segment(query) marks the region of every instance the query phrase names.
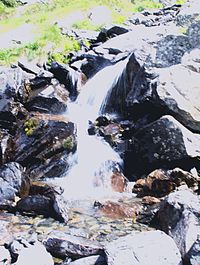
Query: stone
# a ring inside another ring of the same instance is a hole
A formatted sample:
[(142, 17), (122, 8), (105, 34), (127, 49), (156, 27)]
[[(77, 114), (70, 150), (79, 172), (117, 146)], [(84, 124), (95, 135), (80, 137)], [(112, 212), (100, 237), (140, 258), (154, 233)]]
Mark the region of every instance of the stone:
[(67, 102), (69, 94), (64, 87), (61, 86), (57, 84), (53, 85), (51, 85), (47, 87), (42, 91), (38, 94), (30, 99), (25, 105), (28, 111), (37, 111), (43, 113), (58, 114), (63, 113), (66, 111), (67, 107)]
[[(197, 72), (192, 69), (187, 69), (191, 66), (185, 66), (186, 62), (184, 62), (185, 56), (182, 59), (183, 65), (178, 65), (174, 66), (164, 69), (156, 70), (159, 75), (159, 83), (156, 89), (157, 97), (157, 102), (160, 106), (165, 108), (165, 112), (171, 113), (175, 118), (185, 126), (191, 130), (195, 132), (200, 132), (200, 114), (199, 109), (200, 105), (198, 100), (199, 94), (198, 84), (200, 80), (200, 76), (198, 72)], [(197, 61), (196, 64), (200, 64)]]
[(199, 61), (200, 53), (200, 49), (196, 49), (198, 48), (194, 49), (191, 52), (185, 53), (183, 57), (182, 58), (181, 64), (186, 67), (192, 71), (199, 73), (200, 73), (200, 59)]
[(25, 192), (23, 189), (26, 186), (26, 188), (29, 189), (28, 183), (27, 186), (26, 185), (26, 183), (28, 180), (21, 165), (15, 162), (10, 162), (0, 167), (0, 181), (1, 185), (0, 192), (0, 204), (9, 204), (14, 201), (16, 195), (20, 196), (21, 192)]
[(50, 72), (54, 74), (54, 76), (60, 83), (64, 85), (66, 89), (69, 93), (70, 98), (74, 100), (77, 96), (78, 91), (80, 86), (81, 86), (81, 74), (68, 66), (63, 65), (58, 63), (54, 61), (53, 63), (52, 61), (51, 67), (49, 70)]
[[(112, 18), (111, 11), (107, 6), (103, 6), (103, 5), (101, 6), (97, 6), (91, 9), (89, 14), (88, 16), (92, 23), (92, 24), (97, 25), (101, 25), (110, 24), (112, 22)], [(103, 13), (103, 17), (102, 15)]]
[(199, 162), (194, 160), (198, 158), (200, 153), (199, 136), (200, 135), (194, 134), (177, 121), (171, 116), (167, 115), (162, 117), (156, 121), (152, 123), (137, 131), (134, 135), (134, 144), (133, 148), (134, 152), (130, 152), (130, 158), (128, 157), (125, 159), (132, 159), (132, 172), (144, 173), (157, 168), (162, 164), (162, 166), (175, 167), (179, 167), (186, 170), (189, 170), (195, 166)]
[(91, 256), (103, 254), (103, 248), (98, 242), (85, 239), (81, 237), (78, 237), (72, 236), (58, 232), (53, 232), (52, 234), (48, 236), (48, 238), (44, 244), (48, 252), (50, 252), (54, 257), (58, 257), (63, 259), (67, 257), (70, 257), (74, 259)]
[(93, 264), (98, 265), (107, 265), (107, 263), (105, 258), (106, 257), (100, 256), (94, 255), (96, 256), (92, 256), (79, 259), (74, 261), (69, 264), (72, 265), (95, 265)]
[(121, 172), (115, 171), (111, 177), (111, 184), (112, 190), (116, 192), (120, 192), (121, 193), (126, 191), (127, 185), (128, 180), (125, 177)]
[(120, 265), (118, 264), (134, 265), (138, 264), (145, 265), (149, 264), (160, 265), (160, 264), (165, 265), (181, 265), (182, 263), (180, 253), (173, 239), (168, 236), (164, 233), (160, 231), (149, 231), (147, 232), (133, 232), (129, 235), (122, 237), (107, 244), (105, 248), (106, 256), (107, 254), (108, 265)]
[(12, 148), (13, 143), (12, 140), (12, 136), (7, 132), (6, 131), (6, 130), (1, 129), (0, 132), (0, 165), (4, 164), (9, 161), (10, 157), (10, 152)]
[(199, 42), (200, 34), (200, 21), (195, 21), (197, 22), (192, 23), (189, 27), (187, 31), (187, 33), (190, 44), (193, 48), (200, 47), (200, 40)]
[(102, 203), (100, 202), (95, 202), (95, 206), (98, 206), (100, 212), (104, 215), (110, 218), (116, 219), (117, 218), (131, 218), (136, 219), (142, 208), (138, 203), (136, 203), (133, 205), (128, 205), (122, 202), (117, 202), (107, 201)]
[[(0, 223), (0, 249), (2, 245), (3, 246), (7, 246), (12, 242), (13, 238), (13, 236), (10, 231), (9, 226), (9, 221), (5, 220), (2, 220), (1, 218)], [(0, 257), (1, 259), (1, 254)]]
[(42, 116), (32, 115), (26, 120), (21, 128), (19, 134), (15, 138), (15, 147), (13, 151), (13, 159), (21, 164), (26, 167), (31, 179), (37, 179), (47, 177), (59, 177), (64, 173), (68, 166), (67, 160), (70, 153), (73, 153), (76, 149), (76, 134), (74, 125), (72, 122), (56, 120), (54, 116)]
[(159, 199), (155, 197), (149, 196), (145, 196), (142, 198), (142, 202), (147, 205), (149, 205), (156, 204), (161, 202), (160, 199)]
[(199, 196), (195, 195), (191, 190), (187, 189), (181, 189), (170, 194), (165, 198), (161, 205), (156, 217), (159, 228), (171, 236), (176, 243), (178, 247), (183, 258), (188, 253), (200, 234), (200, 222), (199, 216), (200, 200)]

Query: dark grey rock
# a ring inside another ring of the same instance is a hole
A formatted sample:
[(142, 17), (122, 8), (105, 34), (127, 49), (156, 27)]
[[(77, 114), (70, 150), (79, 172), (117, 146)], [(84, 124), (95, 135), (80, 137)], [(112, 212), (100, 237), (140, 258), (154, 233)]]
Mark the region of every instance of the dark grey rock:
[(200, 21), (198, 21), (193, 23), (192, 23), (190, 27), (188, 28), (187, 33), (190, 44), (193, 48), (200, 47)]
[(199, 135), (193, 133), (187, 129), (181, 124), (175, 120), (172, 116), (163, 116), (163, 117), (139, 130), (134, 134), (133, 142), (132, 148), (133, 152), (129, 154), (130, 163), (132, 160), (132, 168), (133, 172), (147, 172), (149, 171), (165, 165), (169, 167), (179, 167), (187, 169), (190, 169), (194, 167), (196, 162), (198, 165), (198, 159), (200, 152)]
[(16, 195), (20, 195), (20, 191), (21, 193), (23, 188), (23, 183), (25, 183), (27, 178), (22, 167), (22, 166), (15, 162), (11, 162), (0, 167), (0, 203), (3, 204), (8, 204), (14, 201)]
[(78, 89), (78, 83), (79, 83), (81, 78), (81, 74), (68, 66), (66, 66), (62, 64), (60, 64), (54, 61), (53, 63), (52, 61), (51, 67), (49, 70), (50, 72), (54, 74), (54, 76), (61, 84), (65, 85), (65, 87), (69, 92), (70, 97), (71, 99), (75, 99), (77, 97)]
[(169, 264), (178, 265), (182, 264), (180, 253), (174, 241), (168, 236), (164, 233), (160, 231), (150, 231), (146, 232), (134, 232), (129, 235), (120, 238), (114, 241), (107, 244), (105, 248), (106, 256), (107, 254), (108, 265), (117, 265), (122, 264), (131, 265), (142, 264), (140, 265), (148, 264), (152, 262), (156, 265), (164, 264), (169, 265)]
[(60, 232), (55, 232), (50, 235), (45, 243), (46, 248), (48, 252), (50, 252), (53, 256), (63, 258), (70, 257), (74, 259), (91, 256), (94, 255), (98, 255), (103, 254), (103, 247), (97, 242), (84, 239), (84, 238), (72, 236), (66, 234), (58, 233)]
[(30, 175), (31, 179), (37, 179), (43, 177), (55, 177), (61, 176), (63, 172), (67, 169), (68, 165), (67, 161), (68, 155), (76, 150), (76, 135), (74, 124), (70, 122), (53, 120), (53, 117), (49, 116), (43, 118), (35, 116), (28, 119), (24, 124), (19, 133), (15, 139), (15, 148), (13, 152), (13, 159), (17, 161), (27, 168)]
[(168, 35), (157, 43), (156, 58), (155, 63), (156, 67), (168, 67), (172, 65), (179, 64), (181, 61), (181, 59), (185, 52), (189, 51), (192, 47), (187, 36), (178, 36)]
[(189, 190), (185, 189), (186, 190), (181, 190), (171, 193), (161, 204), (160, 210), (158, 212), (157, 219), (160, 229), (164, 231), (172, 237), (176, 243), (181, 253), (183, 258), (191, 248), (197, 239), (200, 234), (200, 221), (199, 216), (200, 198)]
[(35, 96), (30, 99), (25, 105), (28, 111), (37, 111), (43, 113), (58, 114), (63, 113), (66, 111), (67, 107), (67, 102), (69, 94), (67, 90), (61, 86), (57, 84), (53, 85), (51, 85), (47, 87), (41, 92)]

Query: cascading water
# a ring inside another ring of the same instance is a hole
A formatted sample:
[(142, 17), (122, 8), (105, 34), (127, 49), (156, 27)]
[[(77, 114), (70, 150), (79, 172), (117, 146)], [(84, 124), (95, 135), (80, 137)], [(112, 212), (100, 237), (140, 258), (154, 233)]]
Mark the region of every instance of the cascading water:
[(69, 108), (67, 115), (69, 119), (77, 124), (77, 152), (73, 155), (71, 163), (71, 168), (69, 169), (65, 178), (59, 181), (64, 189), (64, 197), (67, 199), (80, 199), (92, 197), (95, 198), (107, 194), (111, 191), (110, 178), (114, 166), (122, 165), (122, 161), (120, 157), (101, 137), (93, 136), (89, 136), (87, 131), (88, 127), (88, 121), (93, 121), (101, 114), (101, 110), (106, 100), (107, 95), (115, 85), (123, 71), (128, 60), (123, 60), (113, 66), (108, 66), (99, 72), (90, 80), (86, 84), (82, 89), (76, 101), (69, 104)]

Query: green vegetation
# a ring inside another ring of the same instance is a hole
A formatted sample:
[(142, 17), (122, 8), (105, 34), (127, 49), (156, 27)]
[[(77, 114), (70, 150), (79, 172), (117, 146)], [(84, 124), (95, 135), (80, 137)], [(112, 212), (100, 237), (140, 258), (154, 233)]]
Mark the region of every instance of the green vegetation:
[[(88, 18), (92, 8), (99, 6), (107, 6), (111, 13), (113, 23), (121, 24), (134, 12), (139, 12), (147, 8), (156, 8), (163, 7), (155, 0), (106, 0), (53, 0), (48, 4), (38, 3), (25, 7), (24, 8), (20, 15), (15, 14), (16, 0), (4, 0), (0, 2), (0, 34), (6, 33), (25, 24), (33, 25), (35, 28), (35, 42), (24, 45), (18, 45), (17, 48), (0, 49), (0, 64), (9, 64), (17, 60), (21, 56), (25, 56), (30, 60), (39, 57), (49, 61), (56, 60), (63, 63), (67, 63), (68, 59), (68, 55), (70, 51), (76, 51), (80, 49), (80, 44), (72, 38), (62, 35), (60, 30), (55, 23), (59, 17), (59, 19), (65, 18), (74, 12), (82, 12), (83, 16), (81, 20), (72, 23), (72, 27), (78, 29), (100, 30), (105, 25), (101, 24), (95, 24)], [(183, 0), (178, 0), (179, 2)]]
[(186, 3), (186, 0), (177, 0), (176, 3), (177, 4), (181, 4), (182, 5)]
[(63, 148), (68, 150), (72, 150), (75, 144), (75, 142), (74, 137), (70, 135), (70, 136), (67, 137), (63, 142)]
[(24, 130), (26, 134), (27, 137), (31, 136), (39, 124), (39, 122), (36, 118), (33, 118), (29, 119), (29, 120), (25, 122), (24, 126)]

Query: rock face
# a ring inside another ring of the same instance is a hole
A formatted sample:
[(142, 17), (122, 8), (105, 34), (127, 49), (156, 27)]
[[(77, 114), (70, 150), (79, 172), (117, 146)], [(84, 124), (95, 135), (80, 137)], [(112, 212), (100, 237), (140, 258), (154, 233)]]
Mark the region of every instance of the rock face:
[[(154, 169), (162, 165), (166, 165), (169, 167), (175, 167), (177, 166), (184, 167), (189, 169), (195, 166), (195, 159), (199, 158), (200, 152), (200, 139), (199, 135), (193, 133), (188, 130), (178, 122), (174, 118), (170, 116), (163, 116), (163, 117), (139, 130), (134, 134), (133, 142), (133, 146), (132, 161), (135, 165), (133, 165), (133, 172), (143, 172)], [(142, 164), (142, 168), (137, 166)]]
[(188, 253), (187, 254), (185, 259), (188, 264), (194, 265), (198, 265), (200, 262), (200, 240), (199, 235), (197, 239), (195, 242), (192, 246)]
[(142, 232), (140, 233), (134, 232), (130, 235), (120, 238), (108, 244), (105, 249), (108, 261), (108, 265), (117, 265), (121, 264), (134, 265), (139, 264), (144, 265), (149, 264), (149, 261), (153, 261), (155, 265), (163, 264), (170, 265), (168, 264), (175, 265), (181, 265), (182, 263), (180, 254), (178, 249), (173, 240), (168, 236), (164, 233), (160, 231), (152, 231), (150, 232)]
[(200, 233), (199, 210), (200, 205), (200, 201), (199, 196), (195, 195), (189, 190), (181, 190), (172, 193), (164, 200), (158, 213), (157, 218), (160, 228), (172, 237), (176, 243), (180, 251), (183, 258), (185, 257), (186, 253), (190, 250), (192, 246), (195, 242)]
[(75, 131), (74, 124), (70, 122), (58, 121), (54, 120), (50, 117), (45, 118), (41, 118), (37, 116), (33, 116), (33, 117), (26, 121), (20, 131), (15, 140), (16, 142), (15, 146), (14, 159), (20, 163), (27, 168), (30, 173), (31, 179), (37, 179), (43, 177), (58, 177), (66, 170), (67, 166), (67, 160), (68, 154), (75, 151), (76, 147)]
[(15, 162), (12, 162), (1, 166), (0, 171), (0, 181), (1, 185), (0, 194), (0, 204), (6, 204), (13, 201), (16, 195), (20, 195), (20, 192), (24, 193), (23, 192), (23, 185), (25, 188), (25, 184), (27, 181), (26, 176), (23, 169), (19, 164)]
[(77, 260), (70, 263), (72, 265), (95, 265), (93, 264), (98, 265), (107, 265), (106, 259), (102, 256), (89, 256), (91, 257), (82, 258)]

